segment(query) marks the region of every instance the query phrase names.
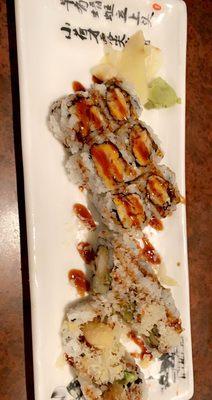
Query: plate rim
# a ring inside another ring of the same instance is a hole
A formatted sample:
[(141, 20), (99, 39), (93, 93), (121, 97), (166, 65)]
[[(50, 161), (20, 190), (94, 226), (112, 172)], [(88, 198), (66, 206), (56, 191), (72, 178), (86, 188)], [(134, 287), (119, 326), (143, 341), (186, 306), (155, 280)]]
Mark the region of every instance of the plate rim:
[[(22, 27), (22, 7), (24, 7), (22, 0), (15, 0), (15, 12), (16, 28), (17, 42), (18, 68), (20, 95), (21, 132), (22, 156), (23, 160), (24, 190), (26, 214), (27, 236), (28, 260), (30, 290), (31, 308), (32, 339), (33, 349), (33, 361), (34, 383), (35, 399), (39, 398), (38, 387), (38, 379), (39, 361), (37, 349), (37, 344), (36, 333), (39, 328), (37, 321), (37, 309), (36, 305), (37, 293), (37, 288), (35, 282), (35, 272), (33, 266), (35, 266), (34, 257), (36, 251), (32, 227), (34, 226), (33, 217), (33, 213), (32, 194), (30, 190), (30, 162), (30, 158), (28, 154), (27, 133), (28, 129), (27, 104), (26, 97), (27, 85), (24, 78), (25, 63), (24, 58), (24, 35)], [(189, 330), (188, 335), (190, 339), (189, 348), (190, 346), (189, 357), (189, 361), (192, 374), (190, 377), (190, 383), (186, 398), (185, 394), (181, 397), (177, 396), (176, 399), (191, 399), (194, 393), (194, 379), (193, 370), (192, 347), (191, 321), (190, 306), (189, 268), (188, 255), (187, 219), (186, 211), (186, 207), (184, 207), (183, 214), (183, 238), (184, 250), (186, 257), (186, 269), (185, 274), (187, 290), (187, 294), (186, 298), (189, 312), (188, 321)], [(172, 4), (177, 7), (178, 5), (182, 6), (184, 14), (183, 33), (185, 40), (183, 46), (183, 52), (184, 54), (182, 59), (184, 72), (183, 89), (186, 100), (186, 57), (187, 35), (187, 6), (184, 0), (162, 0), (161, 4)], [(184, 139), (183, 144), (184, 148), (183, 161), (183, 190), (186, 191), (185, 147), (185, 124), (186, 104), (184, 104), (183, 113), (183, 133)]]

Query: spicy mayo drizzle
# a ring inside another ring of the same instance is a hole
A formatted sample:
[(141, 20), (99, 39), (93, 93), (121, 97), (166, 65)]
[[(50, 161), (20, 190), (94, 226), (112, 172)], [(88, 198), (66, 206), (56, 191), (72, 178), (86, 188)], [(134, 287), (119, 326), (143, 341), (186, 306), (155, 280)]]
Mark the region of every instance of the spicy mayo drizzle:
[(154, 216), (150, 219), (149, 224), (150, 226), (154, 228), (154, 229), (159, 231), (163, 230), (163, 225), (162, 221), (161, 221), (156, 217)]
[(127, 216), (131, 221), (131, 225), (137, 227), (135, 228), (140, 228), (142, 222), (144, 222), (146, 217), (141, 203), (139, 200), (138, 196), (131, 194), (127, 194), (129, 195), (121, 196), (123, 195), (117, 196), (119, 201), (120, 201), (125, 209)]
[[(126, 119), (128, 115), (128, 109), (126, 101), (123, 94), (121, 93), (119, 89), (116, 88), (112, 90), (109, 93), (110, 98), (115, 107), (117, 107), (118, 111), (118, 117), (117, 117), (119, 120)], [(111, 107), (111, 112), (112, 110), (112, 105)]]
[(74, 365), (74, 361), (73, 357), (69, 356), (66, 352), (65, 355), (65, 359), (69, 365), (73, 366)]
[(81, 98), (76, 104), (76, 114), (80, 121), (80, 132), (78, 132), (78, 140), (82, 141), (83, 142), (89, 139), (89, 137), (91, 125), (95, 125), (94, 126), (97, 130), (101, 130), (103, 126), (104, 121), (104, 117), (97, 106), (89, 104), (88, 100), (84, 98), (85, 99)]
[(90, 127), (90, 107), (87, 102), (86, 99), (81, 99), (77, 102), (76, 107), (76, 113), (80, 121), (80, 133), (82, 137), (82, 138), (86, 138), (88, 136)]
[(144, 244), (144, 247), (142, 248), (141, 249), (142, 254), (150, 263), (155, 264), (160, 264), (161, 262), (161, 258), (157, 252), (156, 251), (152, 244), (151, 244), (146, 236), (144, 236), (143, 235), (142, 240)]
[(151, 352), (148, 351), (144, 344), (143, 340), (136, 336), (135, 332), (131, 331), (128, 336), (129, 336), (130, 339), (141, 349), (141, 353), (140, 354), (136, 353), (132, 353), (133, 356), (136, 357), (140, 356), (140, 359), (143, 359), (145, 355), (147, 355), (152, 359), (153, 357), (151, 353)]
[(134, 132), (132, 135), (132, 149), (135, 156), (138, 160), (138, 163), (140, 160), (140, 164), (145, 166), (145, 165), (149, 163), (150, 153), (150, 151), (143, 140), (142, 136), (142, 132)]
[[(107, 153), (106, 149), (101, 146), (97, 146), (93, 145), (91, 149), (91, 154), (94, 161), (97, 165), (101, 167), (102, 173), (108, 180), (110, 183), (110, 185), (113, 185), (116, 181), (121, 182), (123, 179), (123, 173), (117, 168), (116, 163), (111, 158), (110, 154)], [(111, 143), (106, 145), (108, 145), (108, 151), (110, 150), (112, 154), (113, 152), (114, 158), (117, 154), (117, 160), (115, 160), (116, 162), (120, 162), (121, 163), (123, 161), (117, 161), (119, 157), (118, 151), (116, 148), (116, 146)]]

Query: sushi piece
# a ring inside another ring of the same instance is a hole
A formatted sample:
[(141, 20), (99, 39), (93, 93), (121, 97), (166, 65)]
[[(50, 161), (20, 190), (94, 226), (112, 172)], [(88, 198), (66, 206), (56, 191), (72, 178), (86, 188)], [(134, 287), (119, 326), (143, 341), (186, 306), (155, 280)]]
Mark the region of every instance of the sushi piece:
[(78, 151), (82, 149), (83, 145), (86, 140), (92, 126), (93, 126), (93, 122), (91, 118), (90, 111), (94, 105), (92, 99), (90, 99), (88, 91), (84, 92), (78, 92), (75, 94), (71, 94), (53, 103), (50, 109), (48, 120), (49, 129), (53, 132), (54, 136), (73, 154), (77, 153)]
[(92, 400), (104, 399), (106, 400), (121, 399), (144, 400), (146, 391), (143, 375), (136, 366), (133, 359), (127, 353), (120, 341), (121, 332), (119, 326), (115, 323), (113, 319), (103, 318), (101, 308), (104, 307), (104, 302), (99, 303), (91, 299), (70, 307), (67, 311), (66, 318), (63, 323), (61, 332), (64, 352), (69, 363), (74, 369), (82, 390), (85, 399)]
[[(100, 258), (98, 254), (98, 248), (95, 262), (96, 280), (95, 287), (95, 291), (98, 292), (98, 271), (101, 270), (99, 282), (101, 288), (101, 277), (107, 274), (107, 278), (108, 286), (103, 295), (111, 306), (104, 311), (109, 318), (114, 315), (120, 316), (119, 323), (127, 326), (129, 333), (134, 333), (143, 341), (145, 348), (155, 356), (168, 352), (178, 345), (182, 328), (179, 313), (174, 303), (170, 290), (163, 287), (160, 283), (151, 265), (144, 260), (139, 243), (136, 240), (122, 237), (122, 240), (106, 233), (106, 238), (104, 244), (104, 255)], [(101, 244), (103, 239), (100, 238)], [(101, 290), (99, 295), (102, 296)]]
[(145, 200), (145, 197), (143, 193), (139, 192), (134, 184), (126, 186), (122, 190), (114, 192), (107, 192), (106, 194), (98, 195), (93, 198), (92, 199), (101, 217), (102, 221), (107, 227), (110, 230), (114, 232), (119, 232), (120, 234), (137, 235), (141, 235), (144, 228), (149, 222), (152, 214)]
[(85, 143), (89, 143), (92, 134), (101, 133), (107, 130), (108, 126), (108, 120), (104, 113), (99, 106), (99, 102), (97, 97), (91, 96), (89, 91), (82, 91), (67, 96), (56, 102), (51, 106), (48, 121), (49, 127), (57, 139), (61, 141), (66, 148), (73, 154), (74, 154), (80, 151)]
[(153, 214), (160, 218), (164, 218), (172, 213), (176, 209), (176, 205), (181, 202), (181, 197), (175, 181), (175, 175), (167, 166), (161, 166), (153, 167), (152, 170), (134, 182), (142, 193), (145, 193), (145, 198)]
[(113, 132), (129, 119), (138, 118), (140, 111), (140, 106), (135, 94), (131, 92), (128, 86), (122, 82), (117, 80), (112, 80), (99, 84), (93, 84), (89, 90), (85, 91), (80, 91), (69, 95), (53, 103), (50, 109), (48, 120), (49, 127), (57, 139), (61, 141), (66, 148), (73, 154), (82, 149), (84, 144), (89, 144), (93, 138), (106, 132)]
[(163, 153), (160, 147), (159, 142), (157, 138), (153, 133), (150, 128), (143, 122), (136, 120), (132, 123), (127, 123), (122, 126), (115, 134), (120, 145), (122, 146), (124, 145), (127, 151), (132, 155), (133, 159), (140, 171), (139, 175), (144, 173), (152, 163), (158, 163), (163, 157)]
[[(136, 94), (133, 89), (129, 84), (115, 78), (110, 80), (106, 81), (101, 84), (95, 84), (91, 86), (91, 96), (97, 96), (98, 100), (103, 100), (104, 103), (99, 102), (101, 108), (107, 116), (111, 127), (112, 132), (117, 129), (117, 128), (128, 120), (136, 119), (140, 116), (141, 110), (140, 102)], [(101, 99), (99, 99), (99, 92), (101, 96)]]

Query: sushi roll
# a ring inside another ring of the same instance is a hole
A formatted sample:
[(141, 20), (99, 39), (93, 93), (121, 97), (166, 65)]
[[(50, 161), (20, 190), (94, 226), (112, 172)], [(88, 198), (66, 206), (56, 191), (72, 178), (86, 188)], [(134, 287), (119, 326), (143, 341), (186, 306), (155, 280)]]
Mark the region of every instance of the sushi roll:
[(181, 202), (181, 197), (175, 181), (175, 175), (167, 166), (155, 166), (153, 163), (148, 172), (131, 181), (120, 183), (116, 189), (103, 193), (90, 194), (91, 199), (98, 211), (104, 224), (112, 231), (117, 232), (124, 233), (128, 232), (129, 235), (140, 235), (145, 226), (149, 224), (150, 220), (154, 217), (158, 219), (164, 218), (171, 214), (176, 210), (177, 204)]
[[(136, 240), (123, 237), (121, 241), (116, 235), (116, 237), (106, 234), (107, 240), (104, 244), (105, 250), (104, 257), (100, 258), (97, 251), (95, 266), (97, 273), (96, 278), (96, 292), (98, 292), (98, 281), (101, 285), (102, 276), (107, 276), (108, 286), (103, 295), (101, 291), (99, 293), (101, 300), (104, 295), (111, 306), (101, 311), (110, 318), (114, 315), (118, 316), (120, 324), (125, 325), (130, 333), (136, 334), (143, 342), (146, 349), (156, 357), (160, 354), (169, 352), (178, 345), (182, 328), (179, 313), (174, 303), (170, 290), (163, 287), (160, 283), (153, 269), (150, 264), (146, 262), (141, 253), (139, 244)], [(100, 276), (97, 271), (102, 271)], [(110, 243), (111, 239), (112, 245)]]
[[(154, 164), (162, 159), (163, 155), (158, 143), (157, 139), (144, 124), (139, 121), (131, 123), (127, 122), (114, 132), (106, 131), (100, 135), (96, 135), (90, 140), (89, 147), (84, 148), (85, 151), (89, 151), (97, 172), (104, 182), (107, 178), (106, 174), (110, 173), (118, 183), (125, 181), (130, 181), (147, 172)], [(123, 172), (124, 166), (128, 173), (123, 176)], [(121, 166), (117, 165), (116, 160), (118, 160), (118, 162)], [(109, 183), (109, 189), (113, 186)], [(116, 176), (119, 172), (120, 176)]]
[(135, 364), (133, 360), (126, 352), (124, 347), (120, 341), (121, 332), (119, 326), (112, 319), (104, 318), (102, 316), (101, 308), (104, 307), (104, 303), (97, 303), (91, 299), (85, 302), (82, 302), (70, 307), (67, 311), (66, 317), (63, 323), (61, 332), (64, 352), (69, 363), (74, 369), (82, 390), (84, 397), (89, 400), (96, 399), (114, 400), (118, 398), (123, 399), (144, 400), (146, 391), (143, 376)]
[(86, 91), (80, 91), (69, 95), (53, 103), (50, 109), (48, 120), (48, 124), (50, 129), (58, 140), (60, 140), (63, 144), (73, 155), (82, 149), (84, 144), (89, 144), (91, 140), (97, 136), (107, 132), (113, 132), (129, 119), (137, 118), (140, 112), (140, 108), (139, 103), (134, 94), (131, 95), (128, 88), (121, 81), (114, 80), (92, 85), (90, 89)]
[[(112, 190), (117, 190), (121, 184), (125, 182), (129, 183), (153, 168), (155, 162), (162, 156), (162, 152), (155, 140), (144, 125), (138, 122), (132, 126), (128, 123), (125, 124), (119, 129), (113, 133), (104, 132), (102, 135), (98, 135), (91, 139), (89, 145), (84, 145), (83, 149), (78, 155), (77, 163), (78, 163), (78, 172), (84, 182), (86, 182), (86, 188), (92, 192), (95, 197), (95, 193), (105, 193)], [(68, 161), (68, 170), (73, 170), (70, 167), (70, 161)]]
[[(88, 153), (83, 152), (79, 155), (75, 155), (70, 157), (66, 165), (67, 172), (71, 180), (77, 183), (88, 190), (89, 198), (96, 208), (103, 222), (109, 230), (123, 234), (127, 233), (130, 235), (140, 235), (145, 226), (147, 226), (152, 218), (162, 219), (173, 213), (176, 209), (177, 204), (181, 203), (181, 197), (175, 181), (175, 175), (168, 167), (152, 165), (148, 172), (134, 179), (130, 180), (137, 171), (129, 164), (126, 161), (118, 151), (116, 153), (110, 146), (108, 142), (98, 146), (93, 153), (94, 163)], [(102, 163), (103, 157), (107, 158), (108, 162), (107, 167), (103, 168)]]

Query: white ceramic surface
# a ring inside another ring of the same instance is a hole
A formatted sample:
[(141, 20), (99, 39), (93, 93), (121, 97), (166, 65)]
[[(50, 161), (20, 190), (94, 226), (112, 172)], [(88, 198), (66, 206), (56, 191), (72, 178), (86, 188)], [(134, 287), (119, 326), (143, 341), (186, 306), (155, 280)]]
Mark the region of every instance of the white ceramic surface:
[[(36, 400), (50, 400), (54, 388), (59, 386), (62, 392), (71, 379), (68, 367), (58, 366), (58, 358), (61, 353), (59, 331), (64, 309), (69, 302), (77, 298), (76, 291), (68, 284), (67, 273), (70, 268), (84, 268), (83, 263), (76, 250), (77, 241), (86, 233), (80, 230), (72, 211), (72, 205), (76, 202), (86, 203), (86, 199), (76, 186), (68, 181), (63, 166), (64, 153), (61, 145), (53, 138), (46, 125), (46, 119), (49, 106), (54, 99), (70, 92), (72, 80), (78, 80), (87, 85), (90, 81), (89, 69), (96, 64), (102, 55), (102, 40), (97, 44), (93, 31), (105, 32), (113, 42), (116, 34), (127, 37), (140, 28), (144, 30), (145, 38), (163, 50), (164, 60), (161, 74), (175, 89), (182, 100), (182, 104), (166, 110), (144, 111), (142, 119), (152, 127), (161, 140), (165, 155), (164, 162), (174, 170), (181, 193), (185, 193), (185, 72), (186, 46), (186, 7), (183, 1), (177, 0), (157, 1), (162, 10), (153, 10), (154, 1), (142, 0), (90, 1), (36, 0), (16, 0), (16, 14), (21, 107), (22, 141), (23, 151), (29, 259), (32, 313), (34, 367)], [(162, 256), (169, 276), (173, 277), (179, 284), (173, 288), (173, 294), (182, 316), (184, 331), (182, 344), (178, 352), (152, 365), (145, 373), (149, 387), (149, 398), (160, 400), (188, 399), (192, 397), (193, 389), (193, 377), (191, 347), (189, 301), (186, 226), (185, 206), (181, 205), (173, 216), (165, 221), (164, 229), (161, 233), (149, 228), (150, 239)], [(118, 10), (123, 10), (127, 7), (128, 16), (125, 23)], [(110, 8), (115, 2), (114, 15), (110, 18)], [(67, 392), (59, 399), (71, 399)]]

